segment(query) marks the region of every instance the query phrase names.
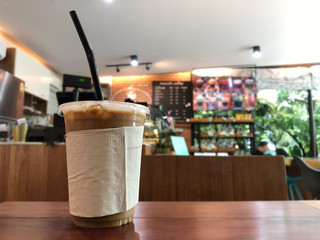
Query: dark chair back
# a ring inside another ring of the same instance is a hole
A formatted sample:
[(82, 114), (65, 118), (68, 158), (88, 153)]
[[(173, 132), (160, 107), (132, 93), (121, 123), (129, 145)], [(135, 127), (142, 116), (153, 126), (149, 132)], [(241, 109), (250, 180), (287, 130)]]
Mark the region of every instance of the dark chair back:
[(299, 167), (301, 171), (302, 178), (303, 184), (306, 190), (307, 190), (317, 197), (318, 199), (320, 196), (320, 170), (318, 169), (313, 168), (306, 164), (303, 160), (296, 156), (294, 156), (294, 160), (295, 162)]

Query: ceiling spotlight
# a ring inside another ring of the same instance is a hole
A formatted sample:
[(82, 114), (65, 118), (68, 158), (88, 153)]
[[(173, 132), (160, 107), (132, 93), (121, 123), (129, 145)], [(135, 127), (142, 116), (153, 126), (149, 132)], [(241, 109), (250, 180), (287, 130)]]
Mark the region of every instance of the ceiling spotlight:
[(112, 0), (103, 0), (108, 3), (112, 3), (114, 1)]
[(260, 46), (254, 46), (253, 48), (253, 52), (252, 57), (255, 58), (260, 58), (262, 54), (261, 55), (261, 51)]
[(131, 61), (130, 62), (131, 66), (137, 66), (138, 64), (138, 59), (137, 55), (131, 55)]
[(116, 68), (116, 71), (119, 72), (120, 72), (120, 67), (137, 66), (144, 66), (145, 64), (146, 70), (149, 70), (151, 65), (152, 65), (152, 62), (143, 62), (139, 63), (138, 60), (137, 55), (130, 55), (131, 59), (130, 63), (124, 63), (114, 64), (106, 65), (106, 67), (109, 67)]

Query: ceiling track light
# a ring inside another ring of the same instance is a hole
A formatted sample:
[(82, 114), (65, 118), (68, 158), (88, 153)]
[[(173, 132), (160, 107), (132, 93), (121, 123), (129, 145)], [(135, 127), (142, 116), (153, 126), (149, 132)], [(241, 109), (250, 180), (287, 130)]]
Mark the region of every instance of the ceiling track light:
[(262, 54), (261, 51), (260, 46), (256, 45), (258, 46), (255, 46), (251, 49), (253, 49), (252, 57), (255, 58), (260, 58)]
[(130, 62), (131, 66), (138, 66), (138, 64), (139, 64), (137, 55), (131, 55), (131, 61)]
[(152, 62), (148, 62), (140, 63), (138, 61), (138, 56), (136, 55), (131, 55), (130, 58), (130, 64), (117, 64), (107, 65), (104, 67), (115, 67), (117, 72), (120, 72), (120, 67), (135, 66), (133, 67), (137, 66), (141, 66), (145, 65), (146, 69), (146, 70), (150, 70), (150, 65), (152, 65)]

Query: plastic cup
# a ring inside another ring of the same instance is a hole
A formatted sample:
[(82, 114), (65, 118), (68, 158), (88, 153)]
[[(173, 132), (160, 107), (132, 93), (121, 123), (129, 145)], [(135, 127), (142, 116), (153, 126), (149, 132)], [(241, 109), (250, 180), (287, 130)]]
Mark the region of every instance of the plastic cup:
[(12, 128), (13, 141), (16, 142), (25, 142), (26, 140), (28, 130), (28, 126), (26, 125), (13, 125)]
[[(59, 106), (59, 114), (64, 116), (65, 124), (67, 133), (73, 131), (96, 129), (116, 128), (128, 126), (132, 127), (139, 126), (143, 126), (146, 119), (149, 115), (149, 109), (144, 106), (136, 104), (124, 102), (100, 101), (82, 101), (78, 102), (74, 102), (63, 104)], [(90, 217), (90, 218), (78, 216), (72, 216), (74, 224), (80, 227), (98, 228), (115, 227), (123, 225), (132, 221), (134, 212), (134, 207), (125, 212), (117, 213), (112, 215), (104, 216)]]

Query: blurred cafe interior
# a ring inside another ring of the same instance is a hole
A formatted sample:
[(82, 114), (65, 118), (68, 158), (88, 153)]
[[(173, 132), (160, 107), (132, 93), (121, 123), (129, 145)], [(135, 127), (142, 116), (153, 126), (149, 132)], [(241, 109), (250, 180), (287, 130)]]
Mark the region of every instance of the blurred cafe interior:
[[(148, 107), (150, 114), (144, 123), (139, 188), (139, 202), (250, 202), (281, 201), (285, 203), (308, 201), (316, 203), (320, 195), (320, 163), (319, 158), (320, 132), (320, 35), (317, 30), (319, 2), (313, 1), (270, 1), (258, 3), (249, 0), (241, 1), (169, 1), (151, 2), (144, 0), (126, 2), (121, 0), (69, 1), (60, 2), (35, 0), (30, 2), (2, 1), (0, 11), (0, 218), (1, 222), (1, 203), (10, 201), (27, 202), (65, 202), (69, 201), (66, 149), (66, 129), (63, 114), (57, 110), (61, 104), (79, 101), (99, 101), (90, 63), (90, 53), (85, 51), (68, 12), (76, 10), (92, 51), (104, 101), (127, 102)], [(137, 229), (142, 226), (134, 214), (133, 221)], [(264, 234), (280, 239), (287, 239), (277, 235)], [(255, 234), (251, 239), (258, 239)], [(0, 226), (0, 237), (3, 230)], [(320, 209), (320, 203), (315, 208)]]

